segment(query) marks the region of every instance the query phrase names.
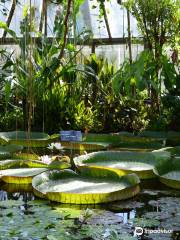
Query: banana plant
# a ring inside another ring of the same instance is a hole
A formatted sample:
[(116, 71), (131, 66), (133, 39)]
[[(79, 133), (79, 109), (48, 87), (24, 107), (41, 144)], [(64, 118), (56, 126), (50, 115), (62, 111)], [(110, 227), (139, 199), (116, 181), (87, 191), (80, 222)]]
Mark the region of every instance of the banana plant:
[(159, 89), (158, 84), (155, 78), (154, 79), (155, 73), (155, 63), (152, 56), (150, 51), (146, 50), (145, 50), (138, 56), (137, 60), (136, 60), (131, 64), (130, 65), (128, 61), (126, 61), (122, 64), (120, 69), (116, 72), (112, 79), (112, 85), (115, 93), (118, 94), (120, 93), (123, 94), (133, 95), (132, 91), (132, 87), (135, 87), (136, 91), (142, 91), (146, 89), (150, 89), (151, 85), (157, 93)]

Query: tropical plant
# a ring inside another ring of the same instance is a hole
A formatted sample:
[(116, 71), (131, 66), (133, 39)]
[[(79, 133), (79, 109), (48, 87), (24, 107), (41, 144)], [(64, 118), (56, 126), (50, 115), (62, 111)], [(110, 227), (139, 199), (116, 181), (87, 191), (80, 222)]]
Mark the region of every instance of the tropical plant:
[[(162, 67), (161, 57), (163, 53), (163, 48), (167, 43), (171, 44), (174, 40), (178, 34), (179, 24), (179, 16), (178, 12), (179, 6), (179, 0), (164, 0), (158, 1), (152, 0), (148, 1), (142, 0), (133, 1), (135, 0), (130, 0), (125, 3), (125, 5), (131, 12), (137, 20), (138, 26), (145, 41), (147, 47), (150, 51), (153, 57), (153, 62), (154, 66), (153, 77), (150, 87), (152, 103), (154, 108), (160, 110), (160, 104), (159, 97), (161, 93), (161, 84), (162, 86), (161, 78), (159, 78), (159, 74)], [(157, 88), (154, 86), (158, 86), (159, 91), (156, 91)]]

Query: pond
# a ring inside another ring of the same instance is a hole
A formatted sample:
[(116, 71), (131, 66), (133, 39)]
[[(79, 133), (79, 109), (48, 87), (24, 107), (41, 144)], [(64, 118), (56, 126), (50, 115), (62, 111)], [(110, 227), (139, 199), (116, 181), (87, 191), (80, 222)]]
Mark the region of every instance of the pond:
[[(82, 146), (81, 151), (71, 150), (72, 145), (69, 150), (59, 150), (65, 160), (74, 158), (75, 165), (81, 173), (78, 177), (82, 177), (84, 165), (89, 165), (90, 172), (96, 173), (96, 178), (109, 177), (116, 183), (120, 180), (124, 182), (129, 191), (126, 200), (116, 201), (100, 204), (63, 204), (37, 197), (37, 192), (34, 196), (32, 184), (9, 184), (1, 181), (0, 186), (0, 240), (103, 240), (180, 240), (180, 190), (176, 190), (168, 187), (162, 184), (154, 174), (153, 170), (154, 164), (163, 159), (167, 163), (172, 165), (171, 153), (164, 151), (156, 152), (144, 151), (128, 152), (118, 151), (122, 149), (109, 149), (109, 151), (101, 151), (95, 152)], [(60, 164), (59, 151), (38, 147), (32, 151), (33, 154), (26, 155), (28, 149), (25, 149), (18, 154), (13, 156), (22, 158), (23, 164), (33, 163), (35, 153), (35, 164), (37, 164), (36, 157), (46, 155), (55, 157), (55, 163)], [(60, 181), (56, 178), (54, 179), (48, 174), (48, 181), (44, 182), (47, 187), (50, 181)], [(118, 168), (115, 170), (106, 169), (107, 162), (109, 168), (114, 168), (113, 161), (118, 164)], [(118, 171), (126, 176), (130, 176), (128, 179), (121, 175), (121, 180), (117, 174)], [(141, 179), (140, 186), (140, 193), (137, 187), (139, 178)], [(130, 169), (130, 165), (134, 167), (134, 165), (139, 166), (135, 170)], [(91, 196), (95, 188), (92, 183), (91, 190)], [(96, 171), (96, 166), (101, 166), (101, 170)], [(32, 160), (25, 160), (27, 156), (32, 158)], [(144, 167), (148, 163), (148, 170)], [(52, 166), (47, 164), (48, 165), (44, 166), (48, 168)], [(0, 165), (3, 167), (3, 160)], [(134, 193), (134, 186), (137, 191)], [(93, 147), (89, 143), (88, 147)], [(137, 174), (135, 178), (134, 170)], [(84, 175), (85, 179), (89, 176)], [(129, 183), (136, 184), (131, 186)], [(63, 165), (54, 165), (58, 167)], [(37, 186), (36, 190), (41, 188)], [(89, 174), (88, 170), (85, 174)], [(86, 152), (93, 152), (89, 154)], [(83, 154), (84, 156), (78, 157)], [(52, 171), (46, 171), (51, 173)], [(155, 177), (155, 179), (149, 179)]]
[[(39, 199), (35, 197), (30, 186), (26, 190), (14, 188), (12, 184), (2, 184), (0, 192), (0, 240), (38, 240), (42, 239), (57, 240), (75, 239), (90, 240), (117, 240), (115, 239), (126, 240), (137, 239), (156, 240), (161, 239), (166, 240), (171, 239), (176, 240), (180, 239), (180, 190), (174, 190), (166, 187), (156, 180), (146, 180), (141, 183), (141, 192), (134, 198), (127, 200), (118, 201), (106, 204), (96, 205), (79, 205), (61, 204)], [(143, 229), (143, 234), (140, 233)]]

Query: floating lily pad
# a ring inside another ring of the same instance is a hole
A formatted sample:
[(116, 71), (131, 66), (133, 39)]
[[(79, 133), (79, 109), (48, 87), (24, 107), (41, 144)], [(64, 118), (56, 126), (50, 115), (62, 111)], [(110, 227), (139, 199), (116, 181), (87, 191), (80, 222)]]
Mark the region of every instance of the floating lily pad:
[(170, 146), (178, 146), (180, 141), (180, 132), (170, 131), (168, 133), (167, 140), (167, 144)]
[(151, 240), (163, 240), (161, 239), (166, 240), (172, 240), (172, 233), (159, 233), (158, 234), (158, 229), (157, 232), (155, 231), (154, 230), (155, 233), (151, 233), (147, 236), (149, 236)]
[(0, 201), (0, 208), (6, 209), (9, 208), (18, 207), (24, 204), (25, 203), (21, 200), (9, 200), (7, 201)]
[(23, 147), (18, 145), (15, 145), (11, 144), (13, 145), (9, 145), (1, 146), (0, 144), (0, 160), (2, 159), (6, 159), (10, 157), (11, 157), (12, 154), (16, 152), (20, 151), (24, 148)]
[(62, 145), (64, 149), (69, 149), (83, 151), (92, 151), (103, 150), (107, 149), (110, 145), (109, 143), (97, 142), (66, 142), (62, 141), (61, 144)]
[(157, 219), (161, 221), (161, 227), (168, 230), (169, 229), (173, 230), (174, 231), (180, 231), (180, 199), (176, 197), (161, 197), (161, 198), (155, 201), (156, 200), (152, 200), (147, 203), (152, 206), (157, 208), (157, 211), (148, 213), (145, 213), (144, 216), (151, 219)]
[(148, 212), (146, 213), (142, 216), (148, 219), (154, 219), (160, 221), (168, 219), (169, 219), (173, 216), (168, 212)]
[(135, 226), (142, 227), (150, 227), (148, 228), (158, 226), (160, 225), (160, 221), (155, 219), (139, 218), (135, 218), (128, 221)]
[(144, 203), (131, 200), (126, 201), (128, 200), (124, 201), (119, 201), (112, 203), (111, 202), (108, 206), (108, 208), (115, 211), (125, 209), (131, 209), (129, 210), (133, 209), (140, 208), (144, 207)]
[(23, 148), (23, 146), (12, 144), (8, 144), (10, 145), (0, 146), (0, 153), (2, 151), (3, 153), (3, 151), (11, 153), (17, 152), (22, 150)]
[[(14, 160), (1, 160), (0, 163), (0, 170), (2, 170), (10, 168), (12, 166), (14, 166), (14, 162), (15, 164)], [(1, 179), (1, 174), (0, 177)]]
[(167, 151), (171, 153), (173, 157), (179, 157), (180, 155), (180, 146), (176, 146), (174, 147), (167, 147), (156, 150), (153, 152), (162, 151)]
[(142, 179), (146, 179), (155, 177), (153, 170), (154, 166), (160, 162), (165, 160), (170, 159), (170, 153), (165, 151), (163, 152), (159, 152), (155, 153), (151, 152), (144, 153), (140, 152), (131, 152), (105, 151), (107, 152), (104, 151), (100, 152), (96, 152), (74, 158), (74, 161), (77, 167), (81, 169), (84, 167), (88, 167), (94, 169), (98, 169), (98, 171), (100, 171), (104, 169), (113, 169), (119, 174), (136, 173)]
[(95, 172), (88, 169), (84, 169), (80, 175), (74, 172), (69, 170), (57, 171), (50, 171), (41, 174), (33, 178), (32, 184), (33, 186), (34, 192), (37, 196), (44, 197), (50, 200), (64, 203), (83, 204), (93, 204), (98, 203), (109, 202), (129, 198), (135, 195), (139, 192), (139, 180), (137, 176), (133, 174), (120, 177), (113, 171), (106, 170), (102, 173)]
[(39, 160), (40, 156), (36, 155), (38, 154), (32, 153), (17, 153), (13, 154), (12, 158), (15, 159), (21, 160), (19, 159), (24, 160), (28, 160), (26, 159), (31, 160)]
[(146, 137), (156, 139), (166, 139), (168, 134), (167, 132), (163, 131), (143, 131), (139, 133), (138, 136), (142, 137)]
[(0, 161), (0, 170), (2, 170), (14, 168), (41, 168), (58, 169), (65, 169), (70, 167), (70, 164), (66, 162), (62, 161), (53, 161), (52, 163), (48, 164), (43, 162), (39, 160), (24, 160), (18, 159), (16, 160), (4, 160)]
[(150, 200), (148, 204), (152, 206), (157, 207), (161, 209), (161, 211), (170, 212), (171, 214), (173, 213), (180, 214), (180, 203), (179, 198), (171, 197), (163, 197), (159, 199), (155, 201), (156, 200)]
[(0, 132), (0, 139), (5, 139), (7, 143), (12, 144), (20, 145), (26, 147), (44, 147), (46, 146), (54, 140), (47, 134), (40, 132), (32, 132), (30, 133), (22, 131), (13, 131), (11, 132)]
[(3, 170), (0, 171), (0, 175), (2, 180), (7, 183), (24, 184), (30, 184), (32, 182), (32, 178), (37, 175), (48, 170), (45, 168), (21, 168), (17, 169), (13, 169)]
[(160, 139), (164, 139), (166, 142), (168, 146), (177, 146), (179, 144), (180, 138), (180, 132), (170, 131), (166, 132), (160, 131), (144, 131), (140, 133), (139, 132), (138, 136), (143, 137), (148, 137), (160, 140)]
[(99, 211), (94, 212), (94, 213), (90, 219), (91, 220), (87, 220), (87, 223), (93, 225), (98, 225), (100, 224), (105, 225), (109, 225), (118, 224), (123, 222), (123, 218), (119, 216), (118, 216), (113, 213), (109, 211), (101, 211), (103, 210)]
[(180, 189), (180, 160), (178, 157), (176, 160), (176, 158), (169, 161), (161, 162), (155, 167), (154, 172), (159, 178), (162, 183), (168, 186), (173, 188)]
[(133, 133), (125, 132), (118, 132), (120, 133), (112, 134), (91, 134), (93, 133), (83, 135), (83, 141), (88, 142), (107, 143), (114, 147), (128, 148), (141, 149), (157, 149), (161, 147), (162, 147), (162, 138), (159, 139), (150, 137), (135, 136)]
[[(86, 223), (91, 220), (88, 218), (84, 225), (81, 223), (81, 219), (87, 216), (86, 211), (81, 211), (80, 216), (78, 216), (79, 223), (73, 219), (63, 219), (61, 213), (57, 213), (49, 207), (44, 205), (40, 207), (35, 204), (33, 209), (28, 207), (28, 205), (24, 206), (24, 202), (15, 205), (7, 201), (3, 201), (9, 208), (1, 208), (0, 215), (0, 223), (1, 233), (0, 240), (7, 240), (24, 239), (31, 240), (29, 239), (39, 240), (45, 239), (54, 240), (78, 240), (93, 239), (100, 240), (104, 239), (111, 240), (117, 239), (125, 240), (125, 239), (129, 240), (138, 239), (132, 237), (127, 232), (128, 229), (122, 224), (112, 224), (113, 221), (118, 223), (119, 219), (113, 218), (113, 214), (105, 211), (99, 211), (94, 217), (98, 220), (98, 213), (102, 218), (102, 219), (106, 218), (106, 224), (101, 223), (102, 221), (96, 224)], [(72, 209), (69, 209), (70, 214)], [(35, 213), (33, 211), (36, 209)], [(116, 235), (116, 238), (113, 237)]]

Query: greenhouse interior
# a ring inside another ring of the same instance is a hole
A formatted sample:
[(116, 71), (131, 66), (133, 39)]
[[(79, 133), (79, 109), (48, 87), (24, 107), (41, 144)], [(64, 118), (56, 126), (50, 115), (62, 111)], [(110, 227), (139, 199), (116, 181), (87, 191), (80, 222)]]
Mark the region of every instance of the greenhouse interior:
[(180, 0), (30, 0), (0, 0), (0, 240), (180, 240)]

